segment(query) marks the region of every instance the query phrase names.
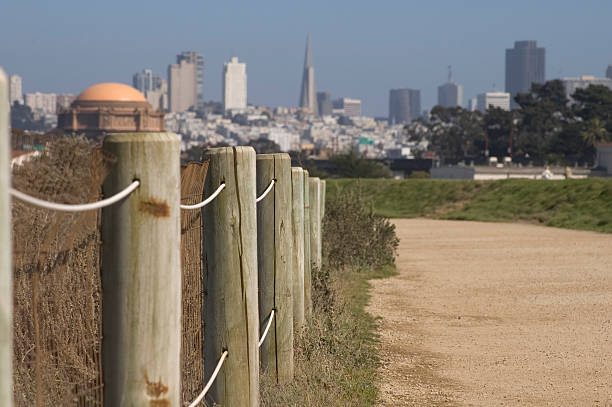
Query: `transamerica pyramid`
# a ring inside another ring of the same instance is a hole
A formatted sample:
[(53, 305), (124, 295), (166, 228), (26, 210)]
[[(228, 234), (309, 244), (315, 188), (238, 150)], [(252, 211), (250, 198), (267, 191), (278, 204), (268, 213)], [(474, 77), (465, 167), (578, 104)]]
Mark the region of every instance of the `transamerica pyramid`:
[(310, 34), (307, 35), (304, 66), (299, 106), (309, 110), (314, 114), (318, 114), (315, 86), (314, 75), (314, 68), (312, 62), (312, 54), (310, 40)]

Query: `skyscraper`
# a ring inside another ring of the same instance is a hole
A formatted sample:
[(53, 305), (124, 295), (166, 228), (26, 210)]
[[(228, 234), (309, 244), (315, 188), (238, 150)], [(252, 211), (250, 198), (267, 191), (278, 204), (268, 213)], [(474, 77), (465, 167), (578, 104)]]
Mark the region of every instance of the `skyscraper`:
[(192, 51), (187, 51), (177, 55), (177, 63), (173, 64), (168, 67), (169, 98), (170, 111), (175, 112), (185, 111), (191, 108), (200, 109), (204, 106), (203, 89), (203, 77), (204, 63), (202, 54)]
[(223, 72), (222, 83), (223, 88), (222, 101), (224, 106), (224, 110), (242, 110), (247, 108), (247, 83), (246, 64), (239, 62), (237, 57), (232, 57), (230, 61), (225, 63)]
[(172, 112), (182, 112), (191, 109), (195, 109), (198, 107), (197, 64), (190, 62), (185, 58), (181, 58), (182, 54), (177, 57), (177, 64), (173, 64), (169, 65), (168, 70), (169, 98), (169, 110)]
[(154, 110), (166, 110), (168, 107), (168, 87), (167, 83), (160, 74), (153, 73), (151, 69), (144, 69), (143, 71), (133, 75), (133, 87), (139, 90), (144, 95), (151, 105)]
[(348, 98), (344, 97), (338, 99), (333, 102), (333, 106), (334, 110), (338, 111), (342, 116), (351, 117), (360, 117), (362, 113), (361, 110), (361, 99), (356, 99)]
[(455, 83), (452, 79), (452, 73), (451, 68), (449, 65), (448, 82), (438, 87), (438, 105), (445, 107), (462, 107), (462, 86)]
[(312, 59), (312, 54), (310, 40), (310, 34), (307, 35), (305, 57), (299, 106), (302, 108), (307, 109), (314, 114), (318, 113), (315, 88), (314, 69)]
[(333, 109), (332, 105), (331, 94), (328, 92), (317, 92), (317, 98), (318, 112), (320, 116), (328, 116), (332, 115), (332, 109)]
[(421, 109), (420, 90), (404, 88), (405, 89), (394, 89), (390, 90), (389, 99), (389, 124), (394, 124), (409, 123), (417, 118), (421, 116)]
[(612, 65), (608, 65), (606, 72), (606, 77), (612, 79)]
[(9, 79), (9, 101), (11, 106), (16, 102), (23, 105), (24, 103), (23, 93), (22, 86), (22, 78), (17, 75), (11, 75)]
[(545, 83), (545, 48), (537, 48), (537, 41), (516, 41), (513, 49), (506, 49), (506, 58), (505, 87), (506, 92), (511, 94), (511, 107), (518, 107), (514, 99), (517, 93), (526, 93), (530, 91), (533, 83)]

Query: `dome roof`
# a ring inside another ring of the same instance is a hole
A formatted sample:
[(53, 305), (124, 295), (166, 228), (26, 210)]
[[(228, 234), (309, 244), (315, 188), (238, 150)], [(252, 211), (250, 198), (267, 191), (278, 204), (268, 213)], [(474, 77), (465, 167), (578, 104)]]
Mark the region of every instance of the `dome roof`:
[(134, 88), (128, 85), (120, 83), (101, 83), (92, 86), (83, 91), (76, 99), (76, 101), (108, 101), (131, 102), (148, 102), (141, 92)]

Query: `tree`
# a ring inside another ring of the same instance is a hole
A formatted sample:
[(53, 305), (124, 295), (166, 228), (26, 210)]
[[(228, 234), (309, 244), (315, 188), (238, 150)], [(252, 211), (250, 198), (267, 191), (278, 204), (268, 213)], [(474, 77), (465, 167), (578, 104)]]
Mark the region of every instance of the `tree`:
[(586, 122), (596, 119), (600, 121), (601, 125), (607, 129), (607, 132), (612, 132), (612, 90), (602, 85), (591, 85), (584, 89), (577, 89), (573, 96), (575, 104), (573, 106), (575, 113)]
[(460, 107), (446, 108), (440, 106), (436, 106), (432, 109), (428, 132), (430, 141), (430, 150), (435, 151), (440, 157), (443, 162), (450, 163), (456, 163), (462, 160), (477, 158), (483, 154), (485, 142), (485, 135), (483, 127), (483, 118), (481, 113), (468, 111)]
[(561, 132), (564, 126), (573, 116), (568, 104), (563, 83), (558, 79), (541, 84), (533, 83), (530, 93), (517, 94), (515, 101), (520, 105), (517, 144), (519, 149), (530, 156), (534, 161), (542, 163), (546, 161), (547, 155), (556, 152), (551, 149), (555, 139)]
[(373, 160), (366, 159), (364, 156), (353, 151), (343, 154), (334, 155), (330, 159), (336, 166), (336, 171), (335, 175), (341, 178), (392, 178), (392, 173), (388, 167), (381, 163)]
[(280, 146), (273, 141), (265, 138), (260, 138), (256, 140), (251, 140), (248, 145), (253, 147), (257, 154), (264, 154), (277, 153), (281, 152)]

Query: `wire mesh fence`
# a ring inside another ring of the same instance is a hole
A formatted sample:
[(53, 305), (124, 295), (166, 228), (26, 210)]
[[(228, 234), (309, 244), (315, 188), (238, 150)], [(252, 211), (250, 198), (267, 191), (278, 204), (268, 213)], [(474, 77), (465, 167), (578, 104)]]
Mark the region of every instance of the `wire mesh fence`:
[[(203, 316), (205, 300), (205, 295), (202, 282), (204, 269), (202, 258), (202, 221), (201, 210), (183, 210), (181, 214), (181, 234), (182, 288), (182, 339), (181, 360), (182, 382), (182, 399), (184, 404), (196, 398), (202, 389), (204, 381), (203, 336)], [(202, 201), (204, 192), (204, 182), (209, 162), (204, 163), (191, 163), (182, 169), (181, 176), (181, 204), (193, 205)]]
[[(16, 406), (101, 406), (103, 402), (103, 390), (101, 352), (101, 293), (99, 259), (100, 241), (98, 212), (62, 213), (42, 209), (14, 200), (12, 206), (14, 254), (14, 397)], [(113, 161), (83, 139), (60, 139), (50, 144), (41, 156), (13, 170), (12, 181), (15, 187), (32, 195), (69, 203), (77, 203), (99, 199), (103, 180)]]

